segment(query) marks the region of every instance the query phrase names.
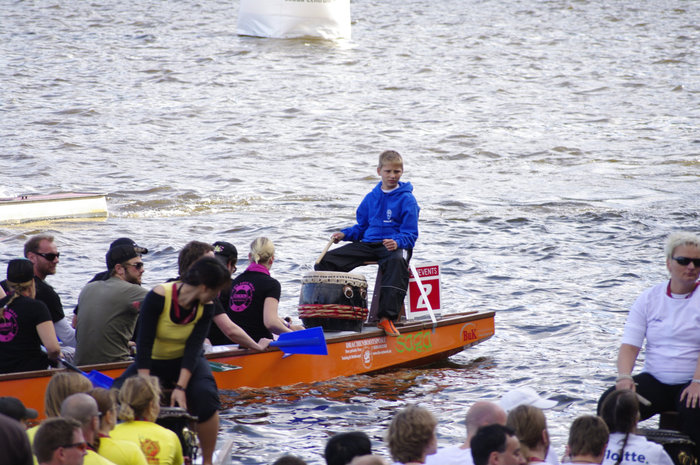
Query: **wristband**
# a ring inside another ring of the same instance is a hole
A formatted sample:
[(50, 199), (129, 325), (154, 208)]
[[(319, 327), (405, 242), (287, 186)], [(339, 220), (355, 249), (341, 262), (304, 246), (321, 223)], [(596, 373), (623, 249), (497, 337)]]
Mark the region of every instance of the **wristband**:
[(616, 383), (623, 380), (631, 380), (635, 379), (630, 375), (628, 374), (618, 374), (618, 376), (616, 379)]
[(693, 379), (692, 378), (691, 383), (696, 383), (700, 384), (700, 379)]
[(174, 387), (174, 390), (180, 390), (184, 392), (185, 390), (186, 392), (186, 388), (178, 384), (177, 383)]

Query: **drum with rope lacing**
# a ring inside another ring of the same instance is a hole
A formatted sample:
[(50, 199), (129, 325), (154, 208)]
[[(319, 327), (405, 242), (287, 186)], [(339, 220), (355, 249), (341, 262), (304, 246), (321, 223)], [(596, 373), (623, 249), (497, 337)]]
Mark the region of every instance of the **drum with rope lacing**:
[(367, 301), (367, 282), (364, 275), (339, 272), (316, 271), (305, 274), (302, 278), (302, 284), (298, 309), (300, 317), (305, 327), (321, 326), (326, 331), (361, 331), (368, 314)]

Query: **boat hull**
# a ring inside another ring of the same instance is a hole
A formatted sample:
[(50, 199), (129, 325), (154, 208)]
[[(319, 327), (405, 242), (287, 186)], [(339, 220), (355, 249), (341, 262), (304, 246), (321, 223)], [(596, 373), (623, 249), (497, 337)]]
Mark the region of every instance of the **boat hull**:
[[(241, 367), (237, 370), (214, 372), (219, 390), (286, 386), (301, 383), (310, 383), (329, 380), (338, 377), (370, 373), (394, 368), (423, 365), (444, 359), (491, 337), (494, 333), (494, 312), (472, 312), (452, 315), (439, 319), (435, 327), (428, 321), (412, 322), (397, 326), (402, 334), (398, 337), (387, 337), (379, 328), (365, 327), (361, 333), (351, 333), (327, 334), (328, 355), (312, 355), (296, 354), (285, 358), (280, 350), (272, 348), (264, 352), (255, 352), (243, 349), (233, 349), (206, 355), (210, 360)], [(17, 397), (27, 406), (43, 412), (43, 400), (46, 387), (51, 376), (56, 370), (38, 371), (0, 375), (0, 384), (3, 395)], [(118, 377), (131, 362), (118, 362), (106, 364), (83, 366), (83, 371), (97, 370), (113, 378)]]
[(46, 195), (27, 195), (9, 199), (0, 199), (0, 224), (7, 224), (66, 218), (91, 218), (107, 216), (107, 208), (105, 195), (94, 193), (61, 193)]

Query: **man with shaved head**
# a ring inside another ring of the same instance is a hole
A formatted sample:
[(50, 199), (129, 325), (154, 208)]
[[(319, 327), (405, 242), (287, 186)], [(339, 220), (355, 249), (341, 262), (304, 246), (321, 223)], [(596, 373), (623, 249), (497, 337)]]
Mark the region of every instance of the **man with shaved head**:
[(85, 441), (89, 447), (84, 459), (84, 465), (115, 465), (111, 461), (97, 454), (94, 448), (95, 439), (99, 434), (99, 426), (100, 412), (96, 400), (91, 396), (85, 393), (77, 393), (67, 397), (61, 404), (61, 417), (76, 420), (80, 425)]
[(445, 447), (438, 450), (436, 454), (427, 456), (426, 459), (426, 465), (473, 465), (473, 460), (471, 452), (471, 440), (480, 427), (495, 424), (505, 425), (507, 417), (506, 413), (498, 404), (487, 401), (477, 401), (471, 406), (466, 415), (465, 422), (467, 433), (467, 437), (463, 444), (459, 445)]

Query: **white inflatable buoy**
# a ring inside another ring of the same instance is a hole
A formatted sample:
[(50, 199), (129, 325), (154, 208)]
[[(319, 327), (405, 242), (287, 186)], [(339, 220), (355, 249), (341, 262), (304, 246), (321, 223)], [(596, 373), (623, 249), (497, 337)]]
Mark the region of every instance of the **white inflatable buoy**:
[(275, 38), (290, 38), (311, 37), (327, 39), (350, 38), (351, 34), (350, 13), (350, 0), (240, 0), (237, 33), (241, 35)]

